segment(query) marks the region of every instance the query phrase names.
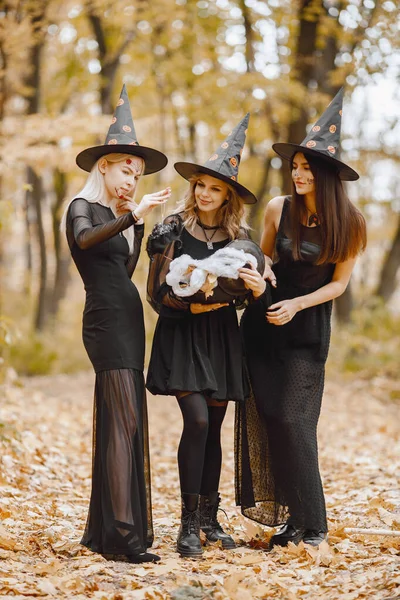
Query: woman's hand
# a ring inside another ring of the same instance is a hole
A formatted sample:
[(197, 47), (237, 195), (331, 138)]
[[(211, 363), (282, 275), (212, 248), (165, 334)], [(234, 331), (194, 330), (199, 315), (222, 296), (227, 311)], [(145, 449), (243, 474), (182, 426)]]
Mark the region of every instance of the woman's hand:
[(138, 219), (142, 219), (148, 214), (156, 207), (165, 204), (171, 195), (171, 189), (172, 188), (168, 187), (160, 191), (150, 194), (146, 194), (142, 199), (138, 205), (134, 210), (135, 215)]
[(206, 312), (214, 311), (226, 306), (229, 306), (229, 303), (217, 303), (207, 304), (195, 303), (191, 303), (190, 306), (190, 311), (194, 314), (198, 314)]
[(298, 299), (294, 298), (281, 301), (271, 305), (268, 309), (266, 313), (266, 318), (269, 323), (276, 325), (284, 325), (291, 321), (295, 314), (300, 310), (300, 306), (298, 302)]
[(243, 268), (239, 269), (239, 276), (244, 282), (246, 288), (252, 290), (254, 298), (261, 296), (264, 292), (266, 287), (266, 282), (254, 266), (250, 264), (250, 268)]
[(116, 206), (117, 214), (124, 214), (128, 212), (134, 212), (134, 213), (138, 220), (141, 220), (157, 206), (164, 205), (171, 195), (171, 188), (169, 186), (163, 190), (150, 194), (145, 194), (138, 205), (129, 195), (118, 193), (118, 197), (119, 201)]
[(269, 281), (273, 287), (277, 288), (277, 282), (275, 274), (270, 266), (266, 261), (263, 275), (263, 279)]

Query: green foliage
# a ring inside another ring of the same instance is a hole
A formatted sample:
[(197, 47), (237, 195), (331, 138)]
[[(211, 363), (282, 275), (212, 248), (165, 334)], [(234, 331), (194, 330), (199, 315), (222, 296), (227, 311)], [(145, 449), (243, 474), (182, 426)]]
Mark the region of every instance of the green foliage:
[(48, 348), (44, 340), (40, 339), (39, 335), (35, 335), (30, 338), (25, 338), (10, 347), (9, 356), (9, 364), (21, 375), (43, 375), (51, 373), (54, 364), (57, 358), (57, 352)]
[[(352, 321), (349, 325), (341, 326), (336, 325), (333, 329), (332, 344), (328, 365), (328, 371), (356, 374), (368, 378), (379, 376), (386, 376), (394, 379), (398, 379), (398, 358), (400, 354), (400, 316), (392, 313), (378, 299), (374, 299), (357, 310), (353, 312)], [(398, 390), (393, 390), (393, 399), (397, 399), (399, 395)]]

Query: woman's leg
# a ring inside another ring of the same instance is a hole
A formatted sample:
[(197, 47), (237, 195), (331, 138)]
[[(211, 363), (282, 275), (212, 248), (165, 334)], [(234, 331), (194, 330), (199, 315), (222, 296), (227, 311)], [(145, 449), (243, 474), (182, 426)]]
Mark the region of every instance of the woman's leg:
[(208, 540), (214, 542), (221, 541), (222, 545), (225, 549), (231, 549), (237, 546), (231, 536), (225, 533), (218, 521), (217, 514), (220, 501), (220, 497), (218, 492), (220, 479), (222, 460), (221, 435), (221, 429), (226, 413), (228, 403), (209, 399), (207, 400), (208, 407), (209, 423), (200, 493), (201, 528), (206, 534)]
[(181, 556), (192, 557), (198, 557), (202, 555), (202, 550), (200, 540), (200, 519), (198, 502), (203, 469), (205, 450), (208, 432), (208, 409), (205, 397), (200, 393), (182, 393), (177, 397), (183, 419), (183, 430), (178, 451), (178, 461), (182, 500), (182, 506), (181, 525), (177, 542), (177, 550)]
[(187, 494), (198, 495), (200, 491), (207, 438), (208, 434), (208, 409), (205, 397), (200, 393), (195, 392), (186, 394), (177, 399), (182, 413), (183, 421), (183, 430), (178, 451), (178, 461), (181, 492)]

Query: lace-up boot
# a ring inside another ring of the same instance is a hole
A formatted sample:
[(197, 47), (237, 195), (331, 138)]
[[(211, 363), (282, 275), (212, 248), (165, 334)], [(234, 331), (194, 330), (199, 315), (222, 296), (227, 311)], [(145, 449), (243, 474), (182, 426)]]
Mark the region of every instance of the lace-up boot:
[(190, 494), (182, 494), (182, 505), (181, 524), (177, 541), (177, 552), (183, 557), (191, 557), (196, 558), (201, 557), (203, 552), (200, 540), (200, 518), (198, 504), (198, 495)]
[(213, 542), (221, 541), (223, 549), (232, 549), (236, 548), (236, 544), (231, 536), (224, 531), (217, 518), (217, 514), (220, 502), (220, 496), (218, 492), (211, 492), (206, 496), (200, 496), (200, 527), (205, 534), (208, 541)]

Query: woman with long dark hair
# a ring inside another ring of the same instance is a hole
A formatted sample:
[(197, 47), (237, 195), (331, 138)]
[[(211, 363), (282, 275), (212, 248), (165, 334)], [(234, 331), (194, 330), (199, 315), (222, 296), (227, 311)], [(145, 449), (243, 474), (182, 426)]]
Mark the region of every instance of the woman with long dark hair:
[(301, 144), (274, 144), (273, 148), (282, 157), (290, 161), (293, 184), (293, 196), (274, 198), (267, 204), (261, 246), (270, 263), (266, 274), (272, 285), (272, 303), (266, 311), (260, 304), (249, 305), (242, 319), (242, 329), (249, 372), (254, 396), (237, 416), (238, 458), (237, 499), (245, 515), (269, 526), (284, 525), (272, 538), (271, 544), (285, 546), (290, 542), (317, 545), (326, 539), (327, 527), (325, 503), (318, 463), (317, 428), (324, 386), (324, 373), (330, 339), (332, 300), (343, 294), (347, 286), (358, 255), (366, 246), (366, 227), (364, 218), (347, 197), (342, 181), (358, 179), (358, 174), (338, 159), (339, 142), (343, 95), (341, 90)]
[(164, 203), (170, 195), (170, 188), (145, 196), (137, 204), (134, 199), (140, 177), (161, 170), (167, 163), (167, 157), (159, 151), (138, 144), (129, 105), (128, 97), (124, 86), (104, 145), (84, 149), (76, 158), (78, 166), (90, 173), (82, 190), (67, 206), (62, 222), (73, 259), (85, 284), (86, 298), (83, 320), (83, 342), (96, 374), (94, 412), (92, 491), (85, 533), (81, 543), (95, 552), (138, 563), (159, 561), (159, 557), (147, 551), (153, 541), (146, 395), (143, 377), (145, 337), (142, 303), (135, 285), (131, 280), (139, 257), (144, 231), (143, 219), (154, 207)]
[[(201, 557), (200, 527), (209, 542), (220, 542), (225, 549), (235, 548), (235, 541), (220, 525), (217, 516), (220, 499), (218, 491), (221, 471), (221, 429), (229, 401), (243, 402), (247, 393), (240, 336), (233, 295), (213, 296), (208, 302), (203, 291), (189, 297), (179, 297), (165, 280), (172, 260), (187, 255), (194, 261), (215, 258), (230, 241), (242, 238), (250, 245), (243, 204), (256, 202), (255, 196), (237, 181), (238, 168), (249, 118), (248, 114), (204, 165), (182, 162), (176, 163), (175, 168), (190, 184), (184, 201), (176, 214), (168, 216), (157, 237), (156, 232), (150, 236), (150, 252), (151, 258), (148, 289), (150, 303), (160, 314), (155, 331), (146, 386), (153, 394), (172, 395), (176, 397), (183, 417), (183, 429), (178, 452), (178, 462), (182, 502), (181, 525), (177, 542), (177, 550), (182, 557)], [(254, 268), (241, 268), (240, 276), (256, 299), (262, 296), (266, 285), (260, 273)], [(155, 253), (154, 248), (169, 231), (172, 241)]]

